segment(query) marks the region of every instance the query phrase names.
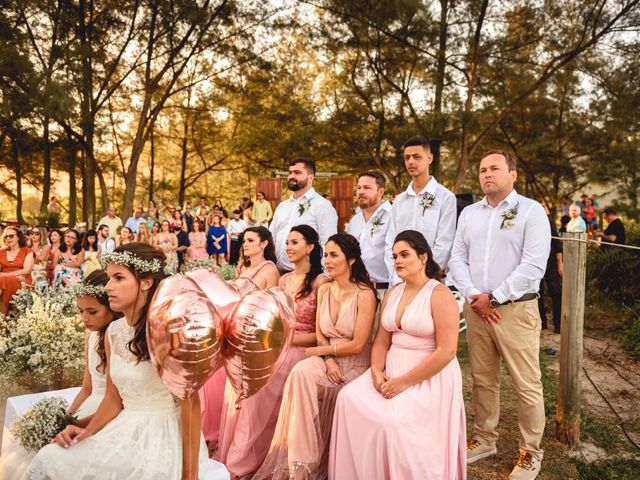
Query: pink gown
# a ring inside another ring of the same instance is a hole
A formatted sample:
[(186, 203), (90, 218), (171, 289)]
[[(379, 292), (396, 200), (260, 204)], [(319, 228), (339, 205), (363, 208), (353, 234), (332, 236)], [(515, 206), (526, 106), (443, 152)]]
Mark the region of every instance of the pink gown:
[[(265, 386), (255, 395), (241, 402), (240, 409), (236, 409), (237, 396), (228, 381), (225, 391), (220, 430), (219, 448), (215, 458), (224, 463), (233, 478), (251, 474), (258, 469), (266, 457), (276, 425), (286, 379), (295, 364), (304, 359), (305, 346), (291, 346), (282, 366)], [(314, 333), (316, 326), (316, 287), (310, 294), (295, 301), (295, 320), (294, 329), (295, 333)], [(293, 274), (287, 273), (282, 278), (286, 290), (287, 284)]]
[[(370, 370), (343, 389), (338, 398), (333, 421), (329, 468), (329, 479), (363, 480), (367, 479), (386, 480), (422, 479), (427, 480), (466, 480), (466, 430), (461, 371), (457, 359), (453, 359), (449, 364), (431, 378), (413, 386), (391, 399), (385, 399), (374, 387)], [(396, 313), (404, 288), (404, 283), (391, 293), (381, 319), (382, 327), (392, 333), (392, 343), (386, 358), (385, 373), (392, 378), (401, 376), (413, 369), (436, 349), (436, 334), (431, 313), (431, 293), (440, 282), (432, 279), (422, 289), (407, 307), (401, 318), (401, 330), (396, 327)]]
[[(299, 362), (292, 370), (286, 383), (283, 399), (274, 436), (265, 461), (252, 480), (326, 479), (327, 467), (331, 426), (336, 397), (343, 386), (334, 384), (327, 379), (325, 362), (318, 355)], [(318, 308), (318, 319), (322, 332), (329, 340), (331, 345), (345, 343), (353, 339), (357, 314), (358, 293), (351, 298), (349, 308), (343, 308), (334, 325), (329, 312), (329, 302), (330, 292), (327, 292)], [(347, 383), (358, 377), (370, 366), (370, 344), (359, 354), (336, 358)], [(348, 476), (340, 479), (350, 480)]]
[[(200, 260), (205, 260), (209, 258), (209, 256), (206, 250), (206, 232), (189, 232), (189, 239), (191, 246), (187, 248), (187, 252), (189, 260), (195, 261)], [(205, 246), (196, 246), (198, 245), (202, 245), (204, 242)]]

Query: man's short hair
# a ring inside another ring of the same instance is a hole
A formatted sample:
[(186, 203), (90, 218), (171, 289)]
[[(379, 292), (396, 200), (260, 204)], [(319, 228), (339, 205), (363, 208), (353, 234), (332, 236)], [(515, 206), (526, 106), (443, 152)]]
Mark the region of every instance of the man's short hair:
[(571, 220), (571, 217), (568, 215), (563, 215), (561, 218), (561, 225), (564, 226), (568, 224)]
[(408, 139), (403, 145), (403, 150), (408, 147), (415, 146), (422, 146), (427, 153), (431, 151), (430, 145), (430, 141), (426, 137), (420, 136), (415, 136)]
[(108, 225), (104, 224), (100, 224), (98, 227), (98, 231), (102, 231), (105, 228), (109, 228)]
[(517, 167), (517, 163), (516, 158), (506, 151), (497, 149), (493, 149), (495, 150), (490, 150), (484, 153), (482, 158), (488, 157), (487, 156), (495, 154), (502, 155), (505, 159), (508, 167), (508, 171), (514, 171)]
[(607, 207), (607, 208), (603, 210), (603, 214), (610, 215), (618, 215), (618, 213), (616, 209), (612, 207)]
[(367, 171), (362, 173), (358, 176), (358, 180), (363, 177), (369, 177), (374, 178), (379, 189), (380, 188), (385, 188), (386, 182), (386, 180), (384, 176), (380, 173), (376, 171)]
[(302, 163), (309, 174), (314, 175), (315, 175), (316, 171), (316, 165), (314, 160), (310, 158), (305, 157), (302, 157), (291, 160), (289, 163), (289, 166), (293, 166), (299, 163)]
[(238, 210), (234, 210), (233, 213), (233, 215), (241, 215), (242, 213), (242, 211)]

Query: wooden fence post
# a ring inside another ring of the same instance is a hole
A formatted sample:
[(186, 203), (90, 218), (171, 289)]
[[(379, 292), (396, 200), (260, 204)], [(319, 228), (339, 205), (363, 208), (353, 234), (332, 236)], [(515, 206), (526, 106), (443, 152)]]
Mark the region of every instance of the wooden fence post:
[(563, 259), (564, 267), (562, 299), (560, 362), (559, 382), (556, 418), (556, 439), (574, 449), (579, 445), (580, 431), (581, 385), (581, 376), (583, 361), (583, 330), (586, 270), (586, 233), (564, 233), (563, 238)]

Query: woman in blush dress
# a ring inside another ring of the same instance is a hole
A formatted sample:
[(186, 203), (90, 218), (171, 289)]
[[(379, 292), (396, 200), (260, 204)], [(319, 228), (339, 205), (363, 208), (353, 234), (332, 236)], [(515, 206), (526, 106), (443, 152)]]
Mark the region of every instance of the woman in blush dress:
[[(286, 274), (280, 279), (279, 285), (295, 300), (295, 315), (294, 334), (292, 344), (282, 365), (265, 387), (248, 399), (240, 402), (240, 409), (236, 409), (237, 395), (227, 381), (223, 413), (221, 423), (219, 449), (217, 458), (226, 465), (233, 478), (238, 478), (252, 474), (260, 467), (266, 456), (274, 433), (286, 380), (293, 366), (305, 358), (305, 348), (316, 344), (315, 326), (316, 304), (316, 290), (320, 284), (329, 281), (322, 273), (322, 253), (317, 232), (306, 224), (293, 227), (288, 237), (286, 250), (289, 261), (295, 265), (295, 270)], [(268, 251), (270, 278), (275, 279), (277, 275), (275, 250), (270, 232), (267, 228), (259, 226), (246, 229), (243, 236), (243, 255), (245, 259), (249, 256), (253, 264), (252, 254), (268, 241), (264, 254)], [(244, 267), (240, 267), (241, 277), (245, 272)]]
[(333, 278), (333, 282), (321, 286), (318, 291), (317, 325), (316, 332), (318, 346), (306, 348), (305, 354), (308, 358), (298, 363), (292, 370), (286, 382), (277, 424), (267, 457), (254, 479), (298, 480), (303, 479), (325, 479), (327, 474), (328, 451), (335, 400), (340, 389), (363, 373), (370, 364), (370, 339), (377, 302), (375, 290), (362, 261), (358, 241), (350, 234), (335, 234), (328, 239), (325, 249), (325, 261), (327, 273)]
[(163, 251), (166, 257), (166, 264), (168, 271), (175, 273), (178, 269), (178, 259), (177, 255), (178, 241), (177, 237), (171, 230), (170, 222), (164, 219), (161, 223), (161, 229), (156, 238), (156, 247)]
[(189, 259), (193, 261), (201, 260), (205, 260), (209, 258), (206, 248), (206, 234), (204, 231), (202, 222), (198, 219), (195, 219), (193, 223), (193, 230), (188, 234), (189, 238), (190, 246), (187, 251)]
[(464, 480), (466, 476), (466, 432), (461, 371), (456, 357), (459, 322), (458, 308), (452, 293), (437, 280), (443, 276), (423, 235), (416, 231), (409, 230), (400, 233), (395, 240), (393, 250), (396, 272), (404, 282), (388, 292), (382, 304), (381, 325), (372, 348), (371, 369), (346, 387), (338, 397), (333, 423), (329, 473), (329, 479), (384, 480), (424, 479), (429, 480)]

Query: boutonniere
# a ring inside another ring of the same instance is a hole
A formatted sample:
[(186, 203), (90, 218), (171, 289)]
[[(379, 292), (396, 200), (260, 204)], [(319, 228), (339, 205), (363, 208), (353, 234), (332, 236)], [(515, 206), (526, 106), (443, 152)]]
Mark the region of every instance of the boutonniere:
[(513, 225), (513, 220), (517, 215), (518, 211), (516, 207), (506, 210), (502, 214), (502, 221), (500, 229), (510, 229)]
[(299, 216), (301, 216), (310, 208), (311, 204), (311, 199), (309, 199), (303, 202), (298, 205), (298, 212)]
[(379, 229), (380, 227), (384, 225), (383, 221), (382, 223), (382, 218), (386, 212), (383, 210), (373, 219), (371, 228), (370, 229), (370, 234), (372, 238)]
[(421, 205), (423, 209), (422, 214), (423, 216), (426, 210), (426, 209), (432, 206), (436, 196), (428, 192), (425, 192), (422, 196)]

